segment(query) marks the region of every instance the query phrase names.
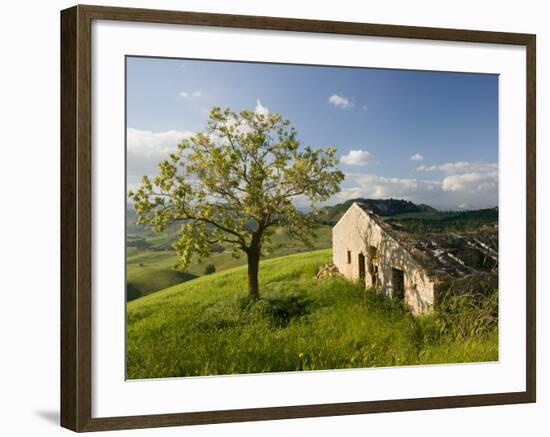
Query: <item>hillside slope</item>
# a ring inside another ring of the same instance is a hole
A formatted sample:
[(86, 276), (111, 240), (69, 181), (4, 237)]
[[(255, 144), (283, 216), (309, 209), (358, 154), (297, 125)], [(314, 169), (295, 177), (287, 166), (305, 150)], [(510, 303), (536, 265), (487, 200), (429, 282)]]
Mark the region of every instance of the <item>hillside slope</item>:
[(350, 207), (354, 203), (361, 203), (366, 205), (376, 214), (382, 217), (393, 216), (401, 214), (416, 213), (426, 213), (437, 212), (437, 210), (428, 205), (420, 204), (416, 204), (410, 201), (399, 199), (374, 199), (356, 198), (331, 206), (324, 207), (321, 212), (322, 222), (329, 225), (334, 225)]
[[(134, 238), (130, 240), (127, 250), (126, 266), (127, 272), (127, 301), (132, 300), (185, 281), (204, 275), (206, 266), (211, 264), (217, 272), (230, 268), (246, 264), (246, 255), (236, 259), (225, 246), (220, 246), (212, 250), (208, 258), (199, 261), (195, 260), (189, 264), (185, 272), (180, 272), (174, 268), (177, 261), (175, 251), (171, 246), (176, 236), (167, 232), (155, 235), (141, 228), (141, 234), (136, 233), (128, 236)], [(273, 250), (266, 258), (273, 258), (294, 253), (299, 253), (312, 250), (300, 242), (291, 238), (280, 229), (276, 229), (272, 238)], [(313, 243), (315, 249), (331, 248), (331, 228), (327, 226), (321, 226), (316, 231), (316, 236)], [(136, 242), (141, 243), (140, 248)]]
[(246, 297), (246, 267), (239, 267), (199, 278), (127, 303), (127, 378), (132, 379), (167, 377), (272, 372), (459, 362), (498, 360), (498, 335), (496, 330), (466, 338), (457, 339), (441, 336), (433, 320), (429, 318), (413, 319), (398, 303), (390, 301), (340, 277), (320, 280), (313, 279), (319, 266), (331, 260), (331, 250), (321, 250), (262, 261), (260, 270), (261, 300), (252, 304)]

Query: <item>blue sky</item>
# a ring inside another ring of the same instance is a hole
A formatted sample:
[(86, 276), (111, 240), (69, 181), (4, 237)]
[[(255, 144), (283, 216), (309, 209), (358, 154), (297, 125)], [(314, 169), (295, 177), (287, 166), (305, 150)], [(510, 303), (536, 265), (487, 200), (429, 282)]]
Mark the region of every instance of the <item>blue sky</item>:
[(426, 203), (441, 209), (470, 209), (496, 206), (498, 202), (498, 76), (477, 74), (247, 63), (131, 57), (127, 62), (128, 185), (133, 186), (143, 174), (155, 174), (155, 164), (172, 150), (180, 139), (204, 128), (211, 106), (229, 107), (234, 110), (248, 109), (267, 110), (280, 113), (297, 127), (301, 144), (315, 146), (336, 146), (340, 160), (339, 166), (346, 176), (342, 191), (327, 203), (334, 203), (354, 197), (399, 198)]

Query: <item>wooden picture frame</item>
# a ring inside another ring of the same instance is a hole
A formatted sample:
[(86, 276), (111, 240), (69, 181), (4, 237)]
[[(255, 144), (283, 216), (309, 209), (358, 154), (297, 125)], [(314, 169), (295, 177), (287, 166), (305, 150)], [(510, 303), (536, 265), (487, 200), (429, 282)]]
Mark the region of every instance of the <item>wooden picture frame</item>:
[[(77, 432), (168, 426), (358, 414), (535, 402), (536, 398), (536, 266), (535, 226), (536, 208), (535, 127), (536, 89), (535, 69), (536, 35), (527, 34), (341, 22), (281, 18), (88, 6), (80, 5), (61, 11), (61, 425)], [(92, 191), (91, 108), (92, 104), (91, 75), (92, 50), (91, 27), (93, 20), (106, 20), (301, 32), (484, 43), (522, 46), (526, 48), (526, 107), (527, 183), (526, 309), (526, 390), (521, 392), (341, 403), (214, 411), (201, 411), (185, 413), (92, 418), (92, 277), (91, 273), (92, 253)]]

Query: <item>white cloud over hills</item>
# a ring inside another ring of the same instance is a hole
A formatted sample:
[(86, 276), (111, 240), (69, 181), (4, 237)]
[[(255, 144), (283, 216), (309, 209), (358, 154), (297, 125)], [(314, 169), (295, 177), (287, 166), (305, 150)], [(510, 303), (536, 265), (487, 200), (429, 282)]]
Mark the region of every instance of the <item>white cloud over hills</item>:
[(440, 185), (438, 181), (430, 181), (411, 178), (390, 178), (376, 175), (351, 173), (346, 175), (346, 181), (353, 184), (352, 186), (345, 188), (337, 195), (341, 201), (358, 197), (373, 198), (399, 198), (411, 200), (416, 198), (424, 193), (438, 189)]
[(440, 171), (448, 173), (464, 172), (477, 171), (494, 171), (498, 169), (498, 164), (494, 163), (475, 162), (460, 161), (456, 162), (452, 162), (439, 165), (423, 165), (419, 166), (416, 170), (420, 172), (424, 171), (425, 172)]
[(480, 193), (497, 191), (498, 187), (498, 172), (492, 172), (490, 173), (468, 173), (448, 176), (444, 178), (441, 184), (443, 191), (459, 192)]
[(494, 163), (468, 162), (460, 161), (447, 163), (418, 171), (439, 171), (444, 174), (439, 178), (410, 178), (388, 177), (369, 174), (348, 173), (342, 191), (336, 197), (335, 202), (361, 197), (368, 198), (398, 198), (412, 201), (416, 203), (424, 203), (440, 209), (475, 209), (493, 207), (498, 205), (498, 164)]
[(158, 163), (177, 150), (177, 146), (183, 139), (188, 138), (195, 133), (183, 130), (170, 130), (157, 132), (132, 128), (127, 128), (127, 177), (128, 189), (135, 189), (143, 175), (151, 176), (158, 174)]
[(129, 154), (147, 157), (167, 157), (169, 153), (175, 152), (177, 146), (180, 141), (193, 135), (194, 133), (190, 131), (186, 131), (172, 130), (157, 132), (132, 128), (127, 128), (127, 150)]
[[(435, 165), (417, 167), (418, 177), (391, 177), (362, 173), (361, 168), (377, 162), (371, 151), (357, 149), (351, 150), (340, 158), (340, 163), (355, 169), (346, 173), (346, 178), (342, 186), (342, 191), (333, 197), (328, 203), (332, 204), (359, 197), (368, 198), (398, 198), (412, 201), (416, 203), (424, 203), (440, 209), (474, 209), (498, 206), (498, 164), (493, 163), (458, 161)], [(154, 175), (158, 173), (157, 163), (175, 151), (180, 141), (193, 135), (194, 132), (182, 130), (153, 131), (127, 128), (128, 189), (134, 189), (143, 175)], [(268, 114), (270, 110), (257, 99), (255, 111), (262, 114)], [(418, 161), (413, 154), (410, 161)]]

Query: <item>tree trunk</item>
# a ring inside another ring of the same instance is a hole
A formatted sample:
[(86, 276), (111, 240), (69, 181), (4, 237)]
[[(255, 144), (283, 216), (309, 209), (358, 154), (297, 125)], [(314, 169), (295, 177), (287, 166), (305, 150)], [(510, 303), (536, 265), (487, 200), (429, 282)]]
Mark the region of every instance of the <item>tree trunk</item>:
[(259, 270), (260, 248), (250, 248), (247, 253), (248, 261), (248, 277), (249, 297), (253, 300), (259, 299), (259, 282), (258, 278)]

